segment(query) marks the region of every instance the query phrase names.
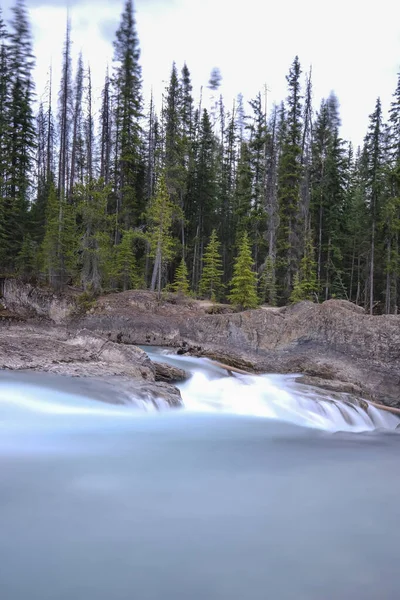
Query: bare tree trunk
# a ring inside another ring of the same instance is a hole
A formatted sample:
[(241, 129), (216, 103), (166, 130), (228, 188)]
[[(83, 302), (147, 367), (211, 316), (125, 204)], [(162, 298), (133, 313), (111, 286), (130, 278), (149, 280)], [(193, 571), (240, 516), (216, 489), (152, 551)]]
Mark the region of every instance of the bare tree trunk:
[(47, 146), (46, 153), (47, 151), (46, 166), (46, 180), (48, 180), (50, 176), (51, 171), (52, 155), (52, 97), (52, 67), (50, 67), (49, 82), (49, 93), (48, 104), (49, 102), (47, 117)]
[(161, 263), (161, 249), (160, 244), (159, 242), (157, 249), (153, 270), (150, 289), (151, 291), (155, 291), (156, 284), (157, 282), (157, 278), (159, 271)]
[(192, 275), (192, 289), (196, 291), (196, 276), (197, 256), (198, 247), (199, 231), (199, 225), (197, 228), (195, 243), (194, 248), (193, 264)]
[(386, 278), (385, 311), (386, 315), (391, 313), (391, 270), (390, 264), (391, 260), (391, 240), (389, 235), (389, 238), (387, 248), (387, 269)]
[(353, 283), (354, 276), (355, 260), (355, 240), (354, 238), (353, 245), (352, 259), (351, 268), (350, 284), (349, 295), (349, 300), (352, 301)]
[[(398, 315), (398, 276), (397, 263), (396, 266), (394, 277), (393, 287), (394, 305), (394, 314)], [(398, 261), (399, 251), (398, 234), (396, 231), (395, 242), (395, 250), (396, 262)]]
[(159, 301), (161, 300), (161, 291), (162, 271), (162, 265), (161, 248), (160, 251), (160, 255), (158, 263), (158, 292), (157, 296)]
[(92, 181), (93, 177), (93, 127), (92, 104), (92, 88), (91, 71), (89, 66), (88, 71), (88, 77), (87, 100), (87, 112), (86, 135), (87, 159), (87, 173), (88, 181)]
[(371, 243), (371, 247), (370, 270), (370, 282), (369, 305), (369, 310), (371, 316), (373, 313), (374, 289), (374, 263), (375, 241), (375, 229), (376, 225), (375, 220), (375, 216), (372, 222)]
[(80, 124), (82, 107), (83, 79), (83, 69), (82, 54), (79, 55), (75, 87), (75, 100), (73, 120), (72, 148), (71, 153), (70, 181), (69, 186), (70, 192), (72, 191), (75, 181), (76, 158), (78, 141), (78, 133)]
[(360, 299), (360, 295), (361, 291), (360, 286), (360, 255), (358, 255), (357, 275), (357, 284), (356, 301), (356, 305), (359, 305)]
[(104, 179), (104, 183), (108, 185), (110, 178), (111, 142), (111, 128), (110, 105), (110, 96), (109, 92), (110, 86), (108, 72), (107, 70), (103, 93), (103, 97), (101, 119), (101, 149), (100, 172), (100, 177)]
[(331, 240), (329, 237), (328, 244), (327, 262), (326, 265), (326, 273), (325, 294), (325, 300), (328, 300), (329, 296), (329, 292), (330, 274), (330, 262), (331, 244)]

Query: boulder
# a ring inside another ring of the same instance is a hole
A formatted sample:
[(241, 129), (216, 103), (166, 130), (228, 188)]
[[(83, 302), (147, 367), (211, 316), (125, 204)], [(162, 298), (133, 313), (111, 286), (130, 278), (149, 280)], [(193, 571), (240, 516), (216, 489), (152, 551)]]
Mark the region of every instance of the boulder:
[(155, 362), (153, 363), (155, 370), (155, 380), (161, 382), (176, 382), (183, 381), (189, 378), (190, 375), (184, 370), (169, 364), (160, 362)]

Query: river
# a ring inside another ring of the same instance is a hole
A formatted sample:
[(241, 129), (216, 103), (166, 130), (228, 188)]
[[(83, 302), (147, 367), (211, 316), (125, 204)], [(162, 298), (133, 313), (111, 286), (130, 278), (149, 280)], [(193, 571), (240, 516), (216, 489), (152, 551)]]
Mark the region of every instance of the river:
[(397, 528), (400, 516), (399, 435), (395, 430), (399, 419), (370, 407), (369, 413), (329, 399), (329, 395), (297, 385), (292, 376), (231, 377), (205, 360), (166, 356), (159, 349), (148, 348), (150, 356), (175, 363), (193, 373), (191, 379), (180, 386), (186, 408), (175, 411), (141, 411), (131, 407), (106, 404), (95, 399), (98, 390), (86, 387), (78, 380), (2, 372), (0, 380), (0, 599), (7, 600), (392, 600), (399, 598), (398, 557), (400, 542)]

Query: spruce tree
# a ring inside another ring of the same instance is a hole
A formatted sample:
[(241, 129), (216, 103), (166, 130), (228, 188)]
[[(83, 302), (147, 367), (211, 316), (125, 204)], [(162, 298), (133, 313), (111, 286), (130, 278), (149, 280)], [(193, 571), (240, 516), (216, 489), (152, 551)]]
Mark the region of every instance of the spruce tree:
[(205, 250), (203, 258), (203, 267), (199, 287), (199, 292), (201, 296), (211, 299), (212, 303), (220, 298), (223, 287), (222, 282), (223, 271), (222, 270), (222, 260), (220, 254), (220, 244), (215, 228), (212, 232), (209, 243)]
[(170, 198), (166, 183), (165, 176), (161, 175), (156, 194), (151, 202), (147, 212), (148, 228), (147, 238), (149, 243), (151, 256), (154, 260), (153, 274), (151, 285), (151, 290), (154, 291), (157, 284), (158, 294), (160, 298), (162, 285), (162, 271), (167, 262), (172, 259), (174, 243), (172, 235), (172, 226), (174, 215), (177, 215), (177, 208), (173, 203)]
[(239, 252), (234, 264), (233, 277), (231, 281), (231, 291), (229, 295), (229, 299), (231, 303), (244, 309), (252, 308), (256, 308), (258, 304), (257, 289), (257, 274), (252, 270), (253, 260), (251, 253), (251, 247), (247, 232), (245, 232), (240, 243)]
[(133, 247), (135, 237), (133, 229), (129, 230), (124, 230), (122, 233), (122, 239), (120, 244), (116, 248), (116, 267), (115, 274), (122, 287), (123, 291), (137, 287), (140, 282), (137, 269), (135, 253)]
[(103, 179), (89, 181), (85, 184), (76, 185), (74, 194), (79, 222), (79, 246), (81, 275), (80, 279), (85, 290), (90, 290), (96, 293), (101, 290), (103, 282), (108, 281), (110, 277), (110, 267), (104, 259), (105, 250), (111, 253), (111, 226), (110, 217), (107, 213), (107, 201), (110, 190), (109, 186), (104, 186)]
[(188, 281), (188, 272), (186, 264), (183, 258), (182, 258), (181, 262), (178, 267), (175, 274), (174, 282), (172, 286), (173, 291), (177, 293), (182, 294), (186, 296), (190, 294), (190, 289)]
[(314, 249), (310, 233), (307, 234), (304, 255), (300, 263), (300, 270), (295, 275), (293, 289), (290, 298), (290, 302), (295, 303), (304, 300), (316, 301), (315, 300), (317, 296), (318, 288), (316, 274), (316, 265), (314, 255)]
[(115, 147), (116, 159), (115, 171), (116, 195), (116, 241), (119, 237), (119, 231), (121, 227), (128, 229), (133, 225), (137, 225), (143, 209), (143, 182), (141, 178), (143, 155), (140, 120), (142, 112), (142, 88), (139, 44), (132, 0), (126, 0), (120, 23), (114, 43), (114, 60), (115, 64), (113, 80), (113, 85), (116, 99), (114, 116), (116, 131)]
[(6, 223), (6, 251), (8, 255), (8, 266), (13, 267), (16, 257), (20, 250), (27, 227), (27, 215), (29, 204), (30, 190), (33, 172), (33, 164), (35, 145), (35, 121), (33, 113), (34, 88), (33, 79), (34, 58), (32, 48), (32, 39), (26, 6), (23, 0), (17, 0), (15, 6), (11, 9), (13, 14), (7, 54), (9, 69), (9, 98), (8, 125), (10, 132), (8, 143), (7, 189), (5, 196), (4, 214)]
[(20, 251), (17, 257), (16, 262), (18, 276), (24, 279), (28, 279), (28, 280), (37, 276), (39, 271), (39, 250), (38, 245), (31, 237), (29, 233), (24, 238)]
[(301, 236), (302, 228), (299, 209), (300, 191), (300, 185), (302, 173), (301, 162), (302, 118), (302, 112), (300, 82), (301, 69), (298, 57), (296, 55), (287, 78), (289, 90), (287, 101), (288, 107), (285, 122), (285, 127), (279, 166), (278, 198), (279, 202), (279, 222), (277, 246), (277, 280), (281, 302), (286, 302), (289, 298), (292, 287), (293, 277), (298, 268), (299, 258), (301, 251)]
[(364, 146), (366, 186), (366, 190), (369, 207), (370, 217), (370, 248), (369, 291), (368, 303), (370, 315), (373, 313), (375, 292), (375, 283), (374, 279), (377, 248), (377, 227), (381, 215), (384, 186), (383, 138), (382, 110), (380, 98), (377, 98), (374, 112), (370, 116), (370, 123)]
[(76, 230), (76, 219), (75, 208), (72, 204), (64, 203), (62, 214), (62, 226), (60, 226), (60, 203), (55, 186), (51, 184), (49, 190), (49, 194), (47, 202), (45, 233), (41, 250), (43, 269), (48, 280), (49, 284), (57, 288), (63, 288), (67, 283), (75, 280), (78, 268), (78, 242)]
[(262, 295), (262, 301), (264, 301), (271, 306), (276, 306), (277, 302), (276, 277), (275, 279), (275, 262), (272, 256), (268, 255), (265, 264), (262, 276), (262, 283), (261, 287)]

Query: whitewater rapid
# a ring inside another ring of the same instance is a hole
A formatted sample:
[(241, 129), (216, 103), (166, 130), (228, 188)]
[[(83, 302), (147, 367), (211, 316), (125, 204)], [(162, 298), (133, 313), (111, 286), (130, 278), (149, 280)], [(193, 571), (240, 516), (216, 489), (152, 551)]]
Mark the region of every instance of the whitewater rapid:
[[(190, 374), (190, 378), (179, 384), (185, 413), (198, 414), (231, 415), (267, 419), (330, 432), (355, 432), (372, 431), (377, 429), (394, 430), (400, 424), (400, 419), (371, 405), (365, 410), (366, 402), (360, 405), (343, 395), (339, 397), (318, 389), (296, 383), (296, 377), (292, 375), (247, 375), (231, 374), (208, 359), (174, 355), (165, 349), (147, 347), (146, 352), (153, 361), (166, 362), (184, 369)], [(123, 422), (147, 413), (172, 413), (177, 416), (184, 411), (166, 411), (167, 405), (162, 401), (156, 403), (135, 398), (132, 393), (131, 404), (115, 404), (97, 401), (95, 393), (90, 394), (90, 388), (85, 387), (76, 379), (24, 373), (4, 373), (0, 374), (0, 430), (6, 431), (10, 426), (25, 427), (55, 428), (67, 430), (75, 428), (94, 427), (105, 422), (110, 426), (120, 427)]]
[(107, 403), (118, 400), (111, 384), (43, 374), (0, 372), (0, 600), (132, 600), (159, 600), (163, 598), (178, 600), (317, 600), (398, 599), (398, 517), (400, 436), (387, 431), (397, 426), (397, 419), (372, 407), (365, 411), (324, 391), (298, 385), (293, 376), (232, 376), (205, 359), (165, 355), (161, 350), (146, 348), (154, 359), (173, 362), (193, 375), (180, 385), (184, 409), (168, 409), (135, 399), (125, 405)]

